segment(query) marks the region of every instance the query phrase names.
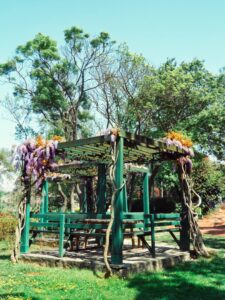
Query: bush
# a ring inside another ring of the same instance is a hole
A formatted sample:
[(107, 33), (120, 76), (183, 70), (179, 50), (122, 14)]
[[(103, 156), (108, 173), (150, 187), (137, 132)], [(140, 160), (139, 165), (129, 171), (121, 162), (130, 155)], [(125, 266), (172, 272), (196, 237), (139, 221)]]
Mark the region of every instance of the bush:
[(202, 198), (202, 206), (201, 204), (203, 214), (207, 213), (210, 210), (214, 208), (221, 203), (225, 193), (225, 175), (224, 170), (222, 165), (217, 162), (212, 162), (207, 156), (201, 160), (195, 162), (193, 170), (192, 178), (194, 183), (194, 188)]
[(10, 242), (14, 240), (15, 233), (15, 229), (17, 224), (17, 220), (16, 217), (8, 213), (0, 213), (0, 241), (5, 241)]

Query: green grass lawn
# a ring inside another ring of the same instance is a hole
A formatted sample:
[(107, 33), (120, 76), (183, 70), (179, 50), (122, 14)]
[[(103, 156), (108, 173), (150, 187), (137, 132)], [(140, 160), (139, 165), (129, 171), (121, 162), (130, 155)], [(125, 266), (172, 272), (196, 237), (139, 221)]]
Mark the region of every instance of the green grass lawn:
[(4, 243), (0, 243), (0, 299), (31, 299), (35, 300), (60, 299), (121, 299), (126, 300), (135, 299), (139, 300), (156, 299), (211, 299), (225, 299), (225, 259), (224, 255), (225, 243), (225, 237), (219, 238), (215, 238), (212, 236), (206, 236), (206, 245), (219, 250), (217, 255), (209, 259), (200, 259), (182, 264), (169, 270), (152, 273), (146, 273), (133, 276), (127, 279), (119, 279), (115, 277), (108, 279), (103, 279), (101, 274), (95, 274), (91, 271), (85, 270), (40, 267), (36, 265), (26, 264), (21, 263), (13, 265), (9, 260), (9, 254)]

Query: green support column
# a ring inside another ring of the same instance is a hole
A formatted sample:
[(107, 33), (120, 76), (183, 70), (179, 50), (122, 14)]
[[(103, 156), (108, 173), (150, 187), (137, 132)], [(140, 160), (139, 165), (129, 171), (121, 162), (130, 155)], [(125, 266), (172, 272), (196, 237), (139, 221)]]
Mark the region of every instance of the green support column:
[(83, 189), (83, 206), (82, 204), (83, 211), (82, 212), (86, 213), (87, 211), (87, 192), (86, 181)]
[[(40, 213), (43, 214), (45, 213), (45, 193), (44, 186), (43, 184), (41, 198)], [(40, 222), (42, 223), (44, 220), (43, 218), (40, 218), (39, 221)], [(40, 230), (43, 230), (43, 228), (40, 228)]]
[(48, 199), (49, 201), (48, 196), (48, 186), (49, 188), (48, 183), (47, 179), (44, 183), (43, 189), (44, 191), (44, 213), (47, 213), (48, 211)]
[(128, 212), (128, 208), (127, 197), (127, 193), (126, 182), (124, 178), (125, 185), (124, 183), (123, 192), (123, 210), (124, 212)]
[[(143, 206), (144, 214), (150, 214), (149, 196), (149, 174), (147, 173), (144, 174), (143, 187)], [(147, 224), (149, 223), (149, 218), (144, 217), (144, 229), (145, 231), (148, 230)]]
[(106, 167), (104, 164), (100, 164), (98, 167), (98, 179), (97, 196), (97, 212), (100, 213), (104, 213), (106, 210)]
[[(44, 185), (42, 188), (41, 200), (40, 211), (41, 214), (44, 214), (45, 210), (45, 194)], [(44, 220), (39, 220), (42, 221)]]
[(117, 189), (118, 190), (115, 197), (114, 208), (114, 213), (115, 213), (113, 226), (112, 231), (112, 245), (111, 260), (112, 264), (122, 264), (123, 262), (122, 250), (123, 244), (123, 230), (122, 226), (123, 214), (123, 198), (124, 194), (122, 186), (123, 184), (123, 138), (119, 136), (116, 142), (117, 142), (116, 164), (115, 175), (115, 181)]
[(151, 239), (152, 255), (154, 259), (155, 257), (155, 231), (154, 218), (154, 214), (151, 214), (150, 220), (151, 224)]
[[(47, 213), (48, 211), (48, 181), (46, 180), (43, 185), (42, 190), (42, 195), (40, 209), (40, 213), (43, 214)], [(44, 222), (45, 220), (46, 219), (40, 218), (40, 222)], [(39, 228), (42, 230), (43, 230), (43, 228)]]
[(64, 253), (64, 243), (65, 227), (65, 216), (64, 214), (60, 214), (60, 222), (59, 243), (59, 257), (63, 257)]
[(27, 253), (29, 250), (29, 240), (30, 222), (30, 193), (31, 192), (27, 193), (26, 201), (25, 216), (25, 223), (24, 227), (22, 231), (21, 240), (21, 244), (20, 249), (21, 253)]

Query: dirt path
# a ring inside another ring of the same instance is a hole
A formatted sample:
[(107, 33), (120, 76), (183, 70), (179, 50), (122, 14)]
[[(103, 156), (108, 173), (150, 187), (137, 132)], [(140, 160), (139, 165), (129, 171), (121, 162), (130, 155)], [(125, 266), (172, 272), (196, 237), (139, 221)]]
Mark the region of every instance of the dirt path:
[(211, 213), (198, 222), (202, 233), (210, 234), (214, 235), (225, 236), (225, 205), (224, 203), (221, 207), (214, 212)]

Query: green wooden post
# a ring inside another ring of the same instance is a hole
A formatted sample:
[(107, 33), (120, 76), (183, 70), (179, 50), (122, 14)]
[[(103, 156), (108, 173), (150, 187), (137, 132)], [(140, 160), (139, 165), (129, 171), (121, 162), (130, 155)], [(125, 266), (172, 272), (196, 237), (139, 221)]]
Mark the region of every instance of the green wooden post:
[(86, 183), (85, 181), (83, 188), (82, 199), (81, 208), (80, 206), (80, 211), (83, 213), (87, 213), (87, 192)]
[[(47, 213), (48, 211), (48, 181), (46, 180), (43, 185), (42, 189), (42, 193), (40, 209), (40, 213), (43, 214)], [(45, 218), (40, 218), (40, 221), (41, 223), (45, 221), (45, 220)], [(43, 230), (43, 228), (40, 228), (40, 230)], [(46, 220), (47, 223), (49, 221), (47, 220)]]
[(112, 264), (122, 264), (123, 262), (122, 252), (123, 242), (123, 230), (122, 226), (123, 214), (123, 197), (124, 195), (122, 186), (123, 184), (123, 146), (124, 142), (122, 137), (118, 137), (117, 142), (116, 160), (115, 179), (116, 186), (118, 191), (117, 192), (115, 198), (114, 207), (114, 211), (115, 215), (114, 220), (112, 231), (112, 245), (111, 260)]
[[(43, 214), (44, 214), (45, 210), (45, 193), (44, 186), (43, 184), (41, 198), (40, 213)], [(40, 217), (39, 222), (43, 223), (44, 219), (42, 217), (41, 219)], [(43, 230), (42, 226), (40, 229), (41, 230)]]
[(25, 217), (25, 223), (24, 227), (22, 231), (21, 240), (21, 244), (20, 249), (21, 253), (27, 253), (29, 250), (29, 240), (30, 222), (30, 190), (27, 194), (26, 200)]
[[(41, 200), (40, 211), (41, 214), (44, 214), (45, 210), (45, 194), (44, 185), (42, 188)], [(40, 219), (41, 223), (43, 220), (44, 219)]]
[[(68, 227), (65, 227), (65, 234), (66, 232), (69, 236), (71, 229), (68, 225)], [(68, 217), (66, 218), (65, 219), (65, 223), (69, 225), (70, 225), (71, 221), (72, 220)]]
[(48, 195), (48, 191), (49, 185), (48, 187), (48, 183), (47, 179), (44, 183), (43, 190), (44, 188), (44, 213), (47, 213), (48, 211), (48, 204), (49, 200)]
[(154, 259), (155, 256), (155, 231), (154, 218), (154, 214), (152, 214), (150, 215), (151, 227), (151, 239), (152, 255)]
[(124, 212), (128, 212), (128, 208), (127, 197), (127, 193), (126, 182), (124, 178), (125, 185), (124, 183), (123, 192), (123, 210)]
[[(147, 173), (144, 174), (143, 187), (143, 204), (144, 214), (148, 214), (150, 213), (149, 196), (149, 174)], [(148, 229), (147, 225), (149, 222), (149, 218), (144, 217), (144, 230), (146, 231)]]
[(100, 213), (104, 213), (106, 210), (106, 167), (104, 164), (100, 164), (98, 167), (98, 179), (97, 196), (97, 212)]
[(60, 214), (60, 218), (59, 222), (60, 220), (59, 236), (59, 257), (63, 257), (64, 253), (64, 242), (65, 226), (65, 214)]

